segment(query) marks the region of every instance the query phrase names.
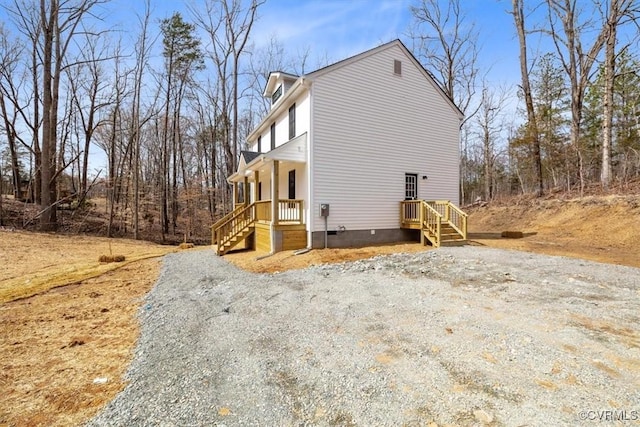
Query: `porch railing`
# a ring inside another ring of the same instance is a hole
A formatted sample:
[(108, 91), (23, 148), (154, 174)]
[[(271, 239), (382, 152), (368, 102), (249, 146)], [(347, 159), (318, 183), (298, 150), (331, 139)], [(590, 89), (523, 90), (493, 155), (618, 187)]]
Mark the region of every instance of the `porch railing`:
[(249, 205), (243, 206), (233, 211), (233, 215), (219, 225), (214, 230), (215, 235), (213, 240), (217, 243), (219, 252), (233, 238), (242, 232), (247, 227), (253, 223), (255, 219), (255, 207), (254, 203)]
[(422, 200), (411, 200), (400, 202), (401, 217), (402, 227), (409, 227), (412, 225), (419, 226), (420, 222), (420, 216)]
[[(291, 223), (304, 224), (304, 204), (303, 200), (293, 199), (278, 200), (278, 223)], [(271, 200), (263, 200), (261, 201), (255, 202), (256, 210), (256, 220), (263, 222), (272, 222), (272, 209)]]
[(438, 200), (434, 201), (425, 201), (429, 205), (441, 215), (444, 221), (448, 222), (466, 241), (467, 235), (467, 219), (468, 215), (450, 202), (445, 200)]
[(443, 215), (430, 204), (428, 203), (422, 203), (421, 208), (421, 219), (422, 229), (426, 231), (429, 235), (429, 237), (432, 241), (435, 248), (440, 246), (441, 231), (443, 219)]
[(256, 208), (256, 220), (258, 221), (271, 222), (272, 215), (271, 208), (271, 200), (263, 200), (255, 202)]
[(217, 221), (211, 226), (212, 244), (216, 244), (217, 243), (216, 236), (216, 229), (218, 229), (221, 225), (225, 223), (242, 209), (244, 208), (244, 205), (239, 205), (234, 209), (230, 212), (225, 215)]
[(454, 205), (447, 201), (438, 200), (434, 201), (410, 200), (410, 201), (400, 201), (401, 227), (405, 228), (420, 229), (427, 233), (434, 246), (439, 246), (442, 232), (443, 224), (447, 225), (454, 229), (460, 235), (463, 241), (467, 239), (467, 214)]
[(278, 205), (279, 223), (293, 223), (302, 224), (304, 223), (303, 200), (295, 199), (287, 199), (283, 200), (279, 200)]

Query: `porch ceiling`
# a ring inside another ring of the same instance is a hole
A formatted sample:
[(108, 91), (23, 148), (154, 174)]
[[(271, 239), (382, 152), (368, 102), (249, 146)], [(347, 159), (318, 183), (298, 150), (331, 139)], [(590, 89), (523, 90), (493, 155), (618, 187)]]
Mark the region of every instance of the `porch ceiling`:
[(261, 153), (254, 159), (246, 164), (241, 161), (236, 172), (227, 178), (227, 182), (242, 182), (245, 176), (251, 178), (254, 171), (264, 171), (271, 168), (270, 164), (274, 161), (297, 163), (305, 163), (307, 159), (308, 141), (306, 132), (280, 146), (266, 153)]

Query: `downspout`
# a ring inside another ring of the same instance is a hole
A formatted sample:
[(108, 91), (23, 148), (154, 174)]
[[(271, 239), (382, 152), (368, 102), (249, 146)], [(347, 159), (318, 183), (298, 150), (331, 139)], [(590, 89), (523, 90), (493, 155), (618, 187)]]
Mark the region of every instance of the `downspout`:
[(303, 75), (301, 78), (301, 84), (309, 89), (309, 123), (307, 147), (307, 183), (308, 187), (307, 226), (307, 246), (304, 250), (297, 251), (301, 253), (293, 253), (296, 255), (309, 252), (312, 248), (312, 240), (314, 223), (313, 211), (314, 213), (314, 174), (313, 159), (314, 137), (314, 99), (312, 85)]

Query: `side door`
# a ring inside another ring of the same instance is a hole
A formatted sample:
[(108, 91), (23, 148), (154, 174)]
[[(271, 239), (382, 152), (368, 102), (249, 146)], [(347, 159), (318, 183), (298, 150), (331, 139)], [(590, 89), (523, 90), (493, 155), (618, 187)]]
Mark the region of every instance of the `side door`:
[[(407, 201), (417, 200), (418, 196), (417, 187), (418, 179), (418, 175), (411, 173), (405, 173), (405, 196), (404, 200)], [(409, 204), (404, 204), (404, 218), (415, 221), (419, 218), (418, 204), (414, 203)]]
[(418, 196), (417, 188), (418, 178), (418, 174), (409, 173), (405, 173), (405, 196), (404, 200), (417, 200)]

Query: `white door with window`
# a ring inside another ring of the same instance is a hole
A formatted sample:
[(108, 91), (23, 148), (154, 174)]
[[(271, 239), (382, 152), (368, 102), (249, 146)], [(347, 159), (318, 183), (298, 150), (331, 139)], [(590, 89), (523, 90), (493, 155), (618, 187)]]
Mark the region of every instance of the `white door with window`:
[(405, 175), (405, 200), (417, 200), (418, 196), (417, 188), (418, 176), (417, 174), (407, 173)]

